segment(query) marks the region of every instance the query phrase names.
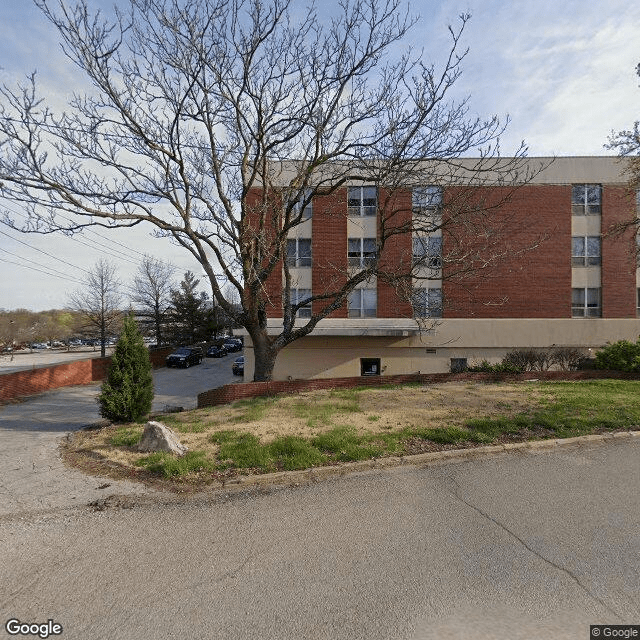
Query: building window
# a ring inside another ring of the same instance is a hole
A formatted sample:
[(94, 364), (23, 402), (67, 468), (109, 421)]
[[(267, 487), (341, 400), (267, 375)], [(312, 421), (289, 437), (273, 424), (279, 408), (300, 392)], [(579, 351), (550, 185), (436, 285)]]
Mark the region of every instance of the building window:
[(299, 194), (298, 198), (294, 202), (292, 211), (294, 216), (302, 215), (302, 219), (308, 219), (312, 217), (313, 204), (312, 197), (312, 189), (306, 189)]
[(419, 236), (413, 238), (413, 258), (414, 264), (418, 264), (426, 266), (433, 269), (440, 269), (442, 261), (442, 239), (440, 236), (436, 237), (428, 236)]
[(442, 318), (442, 292), (441, 288), (416, 288), (413, 293), (412, 304), (415, 318)]
[(597, 236), (574, 237), (572, 239), (572, 266), (595, 266), (601, 264), (601, 238)]
[(381, 363), (380, 358), (360, 358), (361, 368), (361, 376), (367, 376), (380, 375), (381, 371)]
[(602, 313), (601, 302), (601, 292), (600, 288), (572, 288), (572, 317), (601, 317)]
[(312, 308), (310, 299), (312, 294), (310, 289), (298, 289), (294, 288), (290, 290), (290, 302), (292, 307), (299, 304), (304, 303), (308, 300), (306, 303), (299, 307), (296, 313), (296, 317), (303, 318), (310, 318), (312, 314)]
[(412, 189), (412, 209), (414, 213), (419, 213), (436, 210), (440, 208), (442, 204), (442, 188), (438, 186), (426, 186)]
[(412, 211), (415, 221), (419, 223), (420, 227), (426, 231), (435, 231), (441, 224), (442, 188), (438, 186), (426, 186), (412, 189)]
[(601, 199), (602, 189), (600, 185), (588, 184), (572, 185), (572, 215), (597, 215), (601, 214)]
[(637, 291), (637, 317), (640, 317), (640, 288), (638, 288)]
[(348, 238), (348, 265), (354, 267), (369, 267), (375, 262), (377, 255), (376, 238)]
[(377, 307), (377, 293), (376, 289), (356, 289), (349, 294), (348, 303), (348, 317), (353, 318), (363, 318), (376, 317)]
[(348, 187), (348, 216), (375, 216), (377, 212), (377, 188), (374, 186), (363, 186), (359, 187)]
[(287, 251), (286, 262), (289, 267), (311, 267), (312, 262), (311, 239), (294, 238), (287, 240)]
[(468, 366), (467, 358), (450, 358), (450, 369), (451, 373), (462, 373), (466, 371)]

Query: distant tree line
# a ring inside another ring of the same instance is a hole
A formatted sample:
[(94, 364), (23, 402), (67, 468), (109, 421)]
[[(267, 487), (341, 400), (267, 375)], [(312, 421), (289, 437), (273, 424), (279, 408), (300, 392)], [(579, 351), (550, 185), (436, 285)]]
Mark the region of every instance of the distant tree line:
[(159, 346), (171, 344), (188, 344), (211, 341), (238, 326), (230, 314), (211, 302), (207, 293), (198, 290), (200, 282), (192, 272), (186, 271), (181, 282), (175, 283), (175, 267), (155, 258), (145, 256), (131, 285), (127, 287), (122, 284), (112, 263), (105, 259), (98, 260), (86, 277), (81, 287), (69, 296), (66, 309), (35, 312), (26, 309), (8, 310), (0, 309), (0, 351), (8, 353), (15, 347), (29, 348), (34, 344), (43, 342), (51, 346), (71, 346), (79, 340), (92, 343), (104, 353), (107, 345), (120, 335), (125, 315), (132, 314), (144, 336)]

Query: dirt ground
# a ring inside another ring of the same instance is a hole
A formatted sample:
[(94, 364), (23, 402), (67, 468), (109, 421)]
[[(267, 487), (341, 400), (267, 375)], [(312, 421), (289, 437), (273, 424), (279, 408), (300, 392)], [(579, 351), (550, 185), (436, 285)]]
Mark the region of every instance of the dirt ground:
[[(211, 433), (222, 430), (235, 430), (255, 434), (264, 444), (284, 435), (312, 437), (339, 425), (353, 426), (361, 433), (393, 432), (408, 427), (423, 427), (436, 428), (460, 426), (469, 418), (497, 414), (507, 415), (525, 410), (543, 396), (535, 383), (504, 384), (449, 383), (444, 384), (397, 388), (308, 392), (290, 396), (242, 401), (229, 405), (167, 415), (156, 418), (176, 432), (181, 442), (191, 450), (203, 450), (214, 455), (218, 447), (209, 440)], [(104, 429), (78, 432), (73, 436), (73, 448), (103, 460), (108, 460), (130, 467), (143, 455), (128, 447), (114, 447), (109, 442), (118, 427), (112, 426)]]

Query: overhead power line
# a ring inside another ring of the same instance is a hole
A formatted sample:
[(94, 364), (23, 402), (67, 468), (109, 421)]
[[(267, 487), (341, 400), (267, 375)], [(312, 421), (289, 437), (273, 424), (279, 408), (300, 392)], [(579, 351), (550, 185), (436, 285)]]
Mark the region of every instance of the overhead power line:
[[(69, 279), (69, 274), (61, 272), (47, 265), (44, 265), (33, 260), (29, 258), (24, 257), (14, 253), (6, 249), (0, 247), (0, 251), (8, 254), (20, 260), (32, 263), (41, 269), (45, 269), (47, 272), (51, 272), (51, 274), (65, 279)], [(28, 268), (28, 265), (22, 265)]]
[[(70, 240), (82, 244), (92, 249), (95, 249), (111, 257), (127, 261), (131, 264), (139, 265), (146, 254), (121, 242), (99, 233), (95, 229), (84, 228), (82, 233), (89, 233), (96, 236), (103, 243), (109, 243), (114, 246), (123, 248), (127, 253), (117, 249), (109, 249), (108, 252), (103, 244), (98, 244), (90, 238), (81, 239), (75, 236), (66, 236)], [(29, 218), (26, 214), (4, 204), (2, 205), (10, 212), (25, 218)], [(58, 214), (61, 219), (74, 225), (74, 221), (71, 218)], [(167, 263), (177, 269), (179, 267), (172, 263)]]
[(16, 266), (28, 269), (42, 273), (48, 276), (56, 278), (62, 280), (64, 280), (78, 284), (82, 284), (80, 281), (64, 276), (55, 275), (47, 271), (33, 267), (0, 257), (0, 262), (4, 262), (10, 264), (16, 265)]
[(49, 257), (75, 269), (80, 270), (88, 274), (89, 274), (89, 271), (83, 268), (73, 264), (56, 256), (36, 247), (29, 244), (2, 231), (0, 231), (0, 235), (6, 236), (12, 240), (21, 244), (31, 249), (39, 252)]
[[(71, 240), (84, 245), (90, 248), (112, 256), (116, 252), (118, 258), (129, 262), (132, 264), (139, 264), (139, 260), (135, 261), (128, 255), (118, 249), (111, 249), (106, 252), (104, 244), (98, 244), (93, 240), (89, 238), (81, 239), (74, 236), (66, 236)], [(106, 242), (123, 247), (130, 252), (137, 255), (141, 255), (138, 251), (127, 246), (122, 243), (113, 240), (101, 235), (94, 231), (89, 229), (82, 230), (87, 231), (92, 233), (98, 237), (102, 243)], [(26, 214), (5, 205), (2, 205), (9, 211), (24, 218), (29, 218)], [(59, 216), (64, 220), (72, 224), (72, 220), (63, 216)]]

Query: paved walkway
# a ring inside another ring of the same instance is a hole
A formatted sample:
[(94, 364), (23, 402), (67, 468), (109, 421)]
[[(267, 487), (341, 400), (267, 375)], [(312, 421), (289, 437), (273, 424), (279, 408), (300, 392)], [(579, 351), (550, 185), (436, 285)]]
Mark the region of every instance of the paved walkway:
[[(149, 492), (143, 485), (128, 482), (107, 480), (87, 475), (64, 466), (59, 453), (59, 443), (64, 434), (96, 421), (100, 418), (96, 400), (100, 385), (96, 384), (59, 389), (30, 398), (24, 402), (0, 407), (0, 516), (86, 504), (106, 495), (104, 492), (139, 495)], [(97, 488), (109, 482), (111, 486), (104, 489)]]
[[(28, 398), (21, 402), (0, 406), (0, 516), (60, 508), (66, 508), (89, 503), (110, 494), (142, 495), (156, 493), (141, 484), (95, 477), (67, 468), (62, 462), (59, 452), (59, 442), (65, 434), (100, 420), (96, 398), (100, 389), (100, 383), (90, 385), (61, 388)], [(232, 357), (228, 356), (219, 360), (205, 360), (202, 365), (185, 370), (161, 369), (154, 371), (155, 396), (152, 410), (161, 411), (174, 405), (187, 409), (195, 408), (198, 393), (235, 380), (230, 370)], [(110, 486), (100, 489), (107, 482)]]

